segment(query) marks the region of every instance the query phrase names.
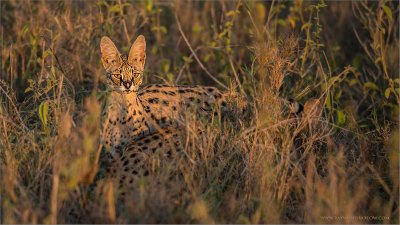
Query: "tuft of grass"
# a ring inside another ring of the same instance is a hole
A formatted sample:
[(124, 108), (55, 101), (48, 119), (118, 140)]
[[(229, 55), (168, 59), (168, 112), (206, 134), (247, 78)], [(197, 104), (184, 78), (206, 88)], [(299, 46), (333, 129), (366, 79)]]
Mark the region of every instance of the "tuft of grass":
[[(399, 223), (399, 132), (398, 128), (399, 86), (399, 3), (390, 1), (354, 2), (293, 1), (289, 2), (217, 1), (169, 2), (148, 0), (133, 2), (120, 0), (91, 2), (65, 1), (1, 1), (0, 149), (1, 223), (317, 223)], [(101, 138), (102, 113), (108, 93), (104, 84), (105, 77), (100, 58), (99, 41), (103, 35), (111, 36), (125, 52), (138, 34), (146, 35), (148, 49), (144, 83), (167, 83), (213, 85), (222, 89), (226, 86), (245, 97), (232, 100), (234, 105), (248, 105), (244, 116), (230, 115), (225, 118), (196, 118), (188, 114), (181, 137), (184, 154), (178, 154), (169, 162), (150, 161), (147, 165), (153, 171), (149, 177), (142, 176), (131, 190), (123, 190), (118, 185), (102, 179), (101, 161), (103, 157)], [(292, 98), (304, 104), (304, 113), (298, 117), (289, 115), (285, 98)], [(194, 133), (199, 128), (205, 131), (200, 135)]]

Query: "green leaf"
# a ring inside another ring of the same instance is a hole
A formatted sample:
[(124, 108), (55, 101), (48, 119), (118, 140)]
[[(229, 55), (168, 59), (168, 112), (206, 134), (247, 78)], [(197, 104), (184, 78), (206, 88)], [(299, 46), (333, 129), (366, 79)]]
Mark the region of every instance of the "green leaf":
[(329, 90), (327, 99), (326, 104), (329, 110), (331, 111), (332, 104), (331, 101), (331, 93)]
[(116, 5), (110, 7), (109, 10), (111, 12), (116, 12), (116, 13), (120, 12), (120, 7), (117, 3)]
[(28, 79), (29, 85), (29, 87), (25, 89), (25, 93), (30, 92), (28, 91), (33, 91), (34, 89), (35, 82), (31, 79)]
[(46, 100), (42, 102), (41, 103), (39, 106), (39, 117), (44, 127), (47, 125), (48, 117), (48, 100)]
[(160, 30), (165, 34), (167, 34), (167, 30), (166, 27), (162, 26), (160, 26)]
[(232, 10), (226, 13), (227, 18), (229, 16), (233, 16), (235, 13), (236, 12)]
[(146, 0), (146, 9), (149, 13), (152, 9), (153, 7), (153, 1), (152, 0), (148, 0), (147, 2)]
[(163, 26), (155, 26), (150, 29), (153, 31), (160, 31), (164, 33), (165, 34), (167, 34), (167, 29)]
[(98, 6), (102, 6), (103, 5), (107, 7), (108, 7), (108, 5), (106, 1), (100, 1), (96, 3)]
[(385, 6), (382, 6), (383, 9), (389, 18), (391, 22), (393, 20), (392, 15), (391, 9), (387, 6), (383, 5)]
[(60, 33), (56, 34), (52, 39), (52, 41), (54, 41), (58, 39), (60, 35)]
[(342, 94), (342, 89), (339, 89), (338, 93), (335, 95), (335, 99), (338, 100), (339, 100)]
[(286, 26), (286, 21), (282, 19), (279, 19), (278, 22), (280, 25), (285, 26)]
[(387, 88), (385, 91), (385, 95), (386, 99), (388, 99), (390, 95), (391, 89), (392, 88)]
[(25, 25), (22, 29), (22, 36), (26, 36), (25, 35), (29, 28), (29, 25)]
[(43, 58), (44, 60), (47, 56), (52, 54), (51, 50), (49, 49), (47, 49), (43, 54)]
[(364, 85), (364, 86), (375, 90), (379, 90), (379, 89), (376, 84), (375, 84), (372, 82), (366, 82)]
[(127, 7), (131, 6), (131, 4), (129, 3), (125, 3), (121, 5), (123, 6), (122, 7), (128, 6)]
[(311, 23), (306, 23), (302, 25), (301, 30), (302, 31), (311, 25)]
[(212, 53), (208, 54), (207, 54), (204, 59), (204, 62), (207, 62), (209, 60), (212, 55)]
[(334, 76), (330, 78), (329, 82), (332, 86), (335, 82), (340, 82), (340, 77), (338, 76)]
[(183, 56), (183, 60), (189, 64), (194, 61), (193, 60), (193, 59), (188, 58), (190, 57)]
[(165, 74), (167, 75), (168, 80), (172, 82), (173, 80), (174, 82), (174, 74), (170, 73)]
[(346, 116), (344, 114), (341, 110), (337, 110), (338, 125), (342, 125), (344, 124), (346, 120)]
[(349, 86), (352, 86), (357, 83), (357, 80), (356, 79), (352, 79), (351, 81), (350, 79)]

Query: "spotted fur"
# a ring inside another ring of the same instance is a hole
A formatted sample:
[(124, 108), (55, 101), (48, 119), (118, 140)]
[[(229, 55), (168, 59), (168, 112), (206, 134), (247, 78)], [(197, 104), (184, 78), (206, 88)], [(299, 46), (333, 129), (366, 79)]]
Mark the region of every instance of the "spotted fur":
[[(121, 56), (112, 41), (108, 38), (104, 37), (101, 42), (101, 47), (103, 64), (107, 74), (107, 78), (110, 89), (115, 91), (111, 92), (108, 105), (104, 131), (104, 136), (105, 144), (111, 148), (113, 152), (118, 152), (122, 151), (126, 145), (134, 142), (136, 138), (144, 137), (165, 127), (178, 124), (189, 110), (199, 114), (211, 114), (227, 107), (227, 101), (236, 95), (220, 92), (216, 87), (194, 86), (173, 86), (162, 84), (153, 84), (139, 90), (139, 86), (142, 80), (145, 57), (145, 42), (143, 36), (139, 36), (132, 46), (128, 58)], [(118, 73), (117, 77), (113, 76)]]

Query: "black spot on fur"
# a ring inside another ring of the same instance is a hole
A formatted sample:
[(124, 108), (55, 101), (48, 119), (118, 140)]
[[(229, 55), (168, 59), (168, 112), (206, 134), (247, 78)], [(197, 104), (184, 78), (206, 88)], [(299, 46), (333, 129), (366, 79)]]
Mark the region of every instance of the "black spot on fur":
[(133, 153), (128, 157), (132, 158), (136, 157), (136, 153)]
[(154, 154), (157, 149), (158, 148), (156, 148), (157, 147), (151, 149), (151, 150)]
[(163, 105), (168, 106), (169, 105), (168, 101), (163, 100), (162, 103)]
[(153, 99), (149, 99), (148, 102), (152, 104), (158, 104), (159, 100), (158, 98), (151, 98)]
[(159, 138), (158, 134), (157, 136), (156, 134), (154, 137), (153, 135), (153, 140), (158, 140)]
[(150, 142), (152, 140), (149, 139), (147, 139), (143, 141), (146, 143), (146, 144)]
[(167, 93), (170, 95), (173, 96), (177, 95), (176, 94), (176, 93), (172, 91), (171, 91)]

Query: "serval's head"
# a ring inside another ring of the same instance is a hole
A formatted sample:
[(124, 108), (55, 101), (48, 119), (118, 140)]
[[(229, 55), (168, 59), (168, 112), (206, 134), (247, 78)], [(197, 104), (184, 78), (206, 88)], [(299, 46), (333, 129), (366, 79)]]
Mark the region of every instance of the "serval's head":
[(145, 54), (146, 46), (145, 39), (143, 35), (139, 35), (131, 47), (128, 57), (124, 55), (121, 55), (111, 39), (105, 36), (101, 40), (100, 48), (101, 46), (102, 59), (103, 65), (106, 71), (107, 77), (107, 81), (111, 90), (117, 91), (121, 93), (127, 93), (136, 92), (142, 82), (146, 53)]

